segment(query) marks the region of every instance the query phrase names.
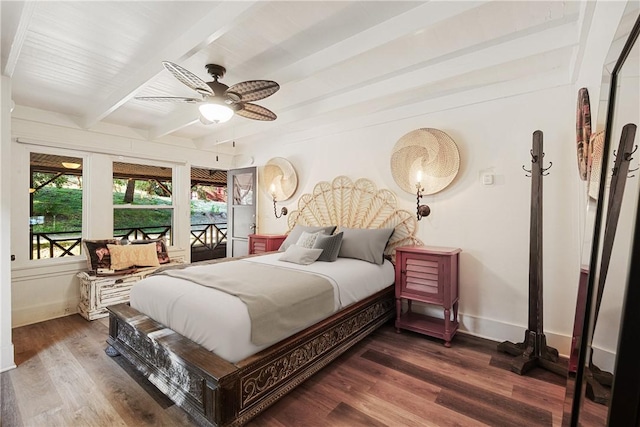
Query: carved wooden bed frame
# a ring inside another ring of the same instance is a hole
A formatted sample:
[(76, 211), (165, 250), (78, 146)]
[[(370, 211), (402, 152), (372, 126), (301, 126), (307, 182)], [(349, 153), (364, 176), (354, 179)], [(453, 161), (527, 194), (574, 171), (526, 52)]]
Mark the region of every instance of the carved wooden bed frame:
[[(305, 380), (394, 316), (395, 303), (393, 285), (274, 345), (235, 364), (230, 363), (204, 348), (125, 304), (110, 307), (108, 353), (119, 353), (129, 361), (161, 391), (196, 419), (200, 424), (210, 426), (234, 426), (243, 425)], [(378, 190), (370, 180), (360, 179), (354, 183), (346, 177), (337, 177), (332, 183), (322, 182), (316, 185), (312, 194), (305, 194), (300, 198), (297, 211), (292, 212), (289, 218), (290, 230), (297, 223), (304, 225), (336, 225), (355, 228), (396, 228), (385, 253), (392, 256), (398, 246), (422, 243), (415, 237), (416, 221), (414, 215), (406, 211), (396, 209), (395, 195), (387, 190)]]

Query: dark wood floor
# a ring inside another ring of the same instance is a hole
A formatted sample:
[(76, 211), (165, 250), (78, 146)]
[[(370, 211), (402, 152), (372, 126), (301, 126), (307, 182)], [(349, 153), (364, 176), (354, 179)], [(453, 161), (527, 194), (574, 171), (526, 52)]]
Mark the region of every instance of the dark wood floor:
[[(561, 426), (566, 379), (542, 369), (535, 369), (524, 377), (508, 371), (511, 358), (496, 351), (496, 343), (463, 335), (457, 335), (449, 349), (440, 342), (409, 332), (397, 334), (391, 325), (386, 325), (304, 383), (251, 422), (251, 426), (493, 426)], [(185, 413), (134, 371), (122, 357), (109, 358), (104, 352), (108, 326), (106, 319), (89, 322), (76, 315), (14, 329), (13, 336), (18, 368), (1, 374), (2, 402), (2, 426), (190, 426), (193, 422)], [(593, 425), (605, 425), (603, 408), (592, 413)]]

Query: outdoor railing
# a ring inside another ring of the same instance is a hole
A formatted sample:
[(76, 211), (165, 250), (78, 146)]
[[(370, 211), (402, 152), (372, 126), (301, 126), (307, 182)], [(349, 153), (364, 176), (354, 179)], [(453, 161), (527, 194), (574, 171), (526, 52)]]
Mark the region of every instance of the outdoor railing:
[(226, 243), (227, 223), (211, 223), (207, 224), (191, 224), (191, 248), (205, 248), (212, 251), (218, 247), (222, 243)]
[[(39, 259), (80, 255), (82, 238), (80, 230), (61, 232), (45, 232), (31, 233), (31, 259)], [(191, 224), (190, 244), (192, 249), (197, 248), (205, 248), (212, 250), (222, 243), (226, 242), (227, 223), (211, 223), (207, 224)], [(171, 226), (154, 226), (152, 227), (134, 227), (114, 229), (114, 238), (133, 240), (148, 240), (164, 237), (170, 246), (172, 231)]]

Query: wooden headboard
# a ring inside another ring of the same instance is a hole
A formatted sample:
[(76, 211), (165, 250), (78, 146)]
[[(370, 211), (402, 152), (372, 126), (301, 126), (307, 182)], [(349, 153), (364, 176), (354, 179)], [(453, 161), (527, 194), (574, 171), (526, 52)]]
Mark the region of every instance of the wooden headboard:
[(363, 178), (358, 179), (354, 182), (346, 176), (338, 176), (331, 182), (322, 181), (316, 184), (311, 194), (303, 194), (298, 201), (298, 209), (289, 213), (288, 220), (289, 232), (297, 224), (309, 226), (325, 226), (334, 225), (351, 228), (395, 228), (384, 254), (394, 257), (396, 247), (408, 245), (423, 245), (423, 242), (416, 238), (417, 221), (415, 215), (409, 211), (397, 209), (396, 195), (388, 189), (380, 189), (370, 180)]

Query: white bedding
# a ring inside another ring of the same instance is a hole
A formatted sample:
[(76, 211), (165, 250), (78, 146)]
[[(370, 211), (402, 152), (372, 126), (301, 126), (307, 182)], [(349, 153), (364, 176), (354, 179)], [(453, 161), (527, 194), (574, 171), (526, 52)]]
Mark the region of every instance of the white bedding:
[[(235, 363), (271, 345), (257, 346), (250, 341), (251, 331), (249, 315), (243, 302), (238, 298), (212, 288), (199, 285), (186, 280), (163, 275), (154, 275), (146, 278), (135, 284), (131, 291), (130, 303), (132, 307), (197, 343), (228, 361)], [(334, 313), (393, 284), (394, 280), (394, 267), (387, 259), (382, 266), (354, 259), (340, 258), (334, 262), (318, 262), (308, 265), (301, 265), (280, 261), (281, 252), (238, 260), (232, 262), (257, 262), (319, 274), (327, 278), (334, 285)], [(291, 334), (310, 326), (306, 325)]]

